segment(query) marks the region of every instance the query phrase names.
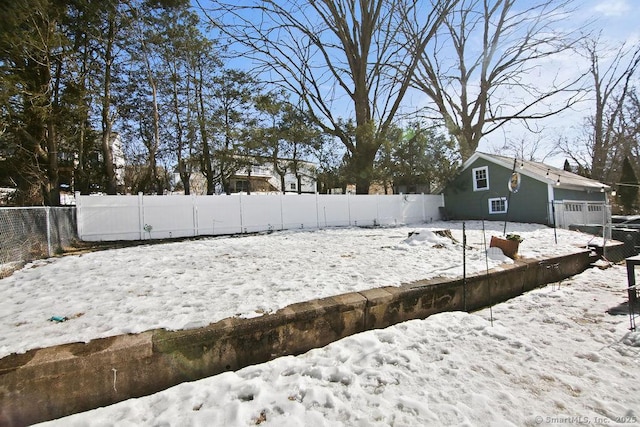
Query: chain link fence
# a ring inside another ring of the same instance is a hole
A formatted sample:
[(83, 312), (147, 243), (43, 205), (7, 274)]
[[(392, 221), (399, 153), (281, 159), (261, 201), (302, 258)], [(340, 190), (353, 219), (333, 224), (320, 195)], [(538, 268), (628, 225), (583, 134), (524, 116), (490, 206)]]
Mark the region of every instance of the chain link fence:
[(622, 244), (614, 248), (607, 246), (602, 248), (605, 258), (616, 262), (629, 257), (637, 255), (640, 251), (640, 229), (626, 229), (613, 226), (609, 223), (604, 225), (590, 224), (592, 225), (578, 225), (576, 224), (569, 226), (569, 230), (579, 231), (594, 235), (594, 240), (597, 238), (602, 239), (595, 242), (600, 246), (602, 240), (608, 242), (614, 240)]
[(71, 246), (77, 239), (76, 208), (32, 207), (26, 208), (0, 208), (0, 277), (4, 277), (27, 262), (37, 259), (45, 258), (60, 253), (66, 248)]

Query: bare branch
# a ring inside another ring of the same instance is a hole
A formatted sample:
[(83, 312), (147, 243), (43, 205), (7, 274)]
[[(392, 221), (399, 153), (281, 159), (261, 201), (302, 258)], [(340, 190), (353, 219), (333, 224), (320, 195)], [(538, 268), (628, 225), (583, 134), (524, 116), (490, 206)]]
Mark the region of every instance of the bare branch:
[(412, 85), (426, 94), (433, 103), (426, 108), (438, 112), (452, 135), (457, 139), (463, 160), (474, 152), (483, 136), (492, 133), (512, 121), (528, 122), (549, 117), (569, 108), (584, 97), (583, 74), (563, 76), (557, 71), (550, 80), (547, 65), (554, 58), (572, 49), (580, 37), (558, 31), (555, 27), (567, 17), (571, 0), (549, 0), (533, 3), (516, 0), (462, 0), (445, 19), (446, 33), (436, 38), (422, 57)]
[(589, 72), (593, 80), (594, 88), (595, 105), (594, 114), (590, 122), (592, 133), (590, 140), (591, 164), (591, 174), (594, 179), (606, 180), (610, 178), (606, 170), (608, 161), (612, 156), (618, 143), (619, 132), (617, 126), (623, 119), (623, 107), (629, 93), (631, 80), (640, 66), (640, 46), (629, 47), (623, 44), (613, 49), (607, 46), (603, 46), (598, 37), (593, 39), (585, 39), (579, 50), (590, 63)]
[[(350, 153), (352, 171), (358, 188), (357, 192), (367, 192), (375, 155), (401, 106), (421, 54), (456, 0), (445, 0), (429, 2), (415, 2), (408, 0), (307, 0), (302, 2), (267, 0), (240, 5), (219, 0), (207, 11), (211, 21), (235, 44), (242, 47), (242, 56), (255, 65), (255, 70), (292, 94), (292, 101), (301, 100), (324, 131), (340, 139)], [(410, 21), (414, 31), (410, 33), (402, 28)]]

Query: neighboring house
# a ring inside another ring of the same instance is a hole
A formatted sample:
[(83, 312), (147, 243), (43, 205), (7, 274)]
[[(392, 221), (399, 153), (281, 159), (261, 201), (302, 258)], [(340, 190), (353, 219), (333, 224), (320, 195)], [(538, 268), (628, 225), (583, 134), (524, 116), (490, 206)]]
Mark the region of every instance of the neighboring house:
[[(293, 174), (289, 165), (283, 179), (276, 172), (271, 159), (263, 158), (253, 158), (250, 166), (241, 166), (229, 179), (230, 193), (300, 193), (313, 193), (317, 192), (316, 166), (310, 162), (298, 160), (298, 165), (300, 180)], [(206, 183), (201, 171), (193, 170), (190, 181), (192, 194), (206, 194)], [(176, 168), (173, 179), (174, 185), (180, 182), (180, 177)], [(284, 169), (292, 160), (279, 159)], [(217, 194), (223, 190), (218, 186)], [(282, 187), (284, 181), (284, 190)]]
[(8, 202), (10, 197), (16, 192), (16, 188), (6, 187), (0, 187), (0, 206), (5, 206)]
[[(253, 164), (248, 167), (240, 167), (230, 179), (231, 192), (236, 193), (240, 192), (273, 193), (314, 193), (317, 191), (316, 174), (317, 174), (315, 165), (310, 162), (297, 160), (300, 180), (292, 173), (291, 166), (291, 160), (285, 159), (277, 159), (283, 169), (287, 170), (283, 178), (276, 172), (272, 160), (267, 158), (255, 158)], [(249, 182), (251, 186), (249, 189)]]
[[(100, 145), (100, 139), (93, 142), (95, 147), (86, 153), (85, 168), (86, 178), (88, 182), (88, 188), (84, 190), (77, 188), (76, 177), (80, 154), (76, 151), (66, 151), (60, 150), (58, 153), (58, 164), (59, 182), (61, 194), (61, 204), (65, 205), (70, 204), (75, 204), (74, 195), (75, 191), (88, 191), (93, 193), (102, 191), (101, 186), (98, 182), (102, 181), (104, 174), (104, 157), (102, 149)], [(126, 164), (122, 139), (118, 133), (112, 132), (110, 140), (112, 158), (111, 160), (113, 165), (117, 191), (120, 193), (125, 193), (125, 176)]]
[(431, 194), (431, 186), (428, 184), (398, 184), (394, 186), (394, 192), (397, 194)]
[[(612, 190), (608, 185), (541, 163), (476, 152), (463, 165), (459, 173), (444, 189), (445, 216), (450, 219), (469, 219), (504, 220), (552, 225), (565, 228), (572, 224), (605, 224), (610, 221), (610, 209), (608, 203), (608, 193)], [(514, 168), (520, 179), (511, 181)], [(510, 192), (510, 186), (518, 191)]]

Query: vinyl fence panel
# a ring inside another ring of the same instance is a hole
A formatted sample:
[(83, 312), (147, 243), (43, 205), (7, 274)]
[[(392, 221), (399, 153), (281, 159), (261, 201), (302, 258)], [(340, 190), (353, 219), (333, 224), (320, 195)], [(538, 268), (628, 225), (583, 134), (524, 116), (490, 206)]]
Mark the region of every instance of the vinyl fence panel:
[(317, 208), (320, 228), (329, 227), (351, 226), (350, 208), (350, 198), (355, 196), (345, 195), (323, 195), (318, 197)]
[(268, 195), (162, 196), (82, 196), (77, 194), (78, 235), (82, 240), (95, 241), (160, 239), (166, 238), (247, 233), (285, 229), (309, 229), (329, 227), (395, 225), (426, 222), (440, 219), (439, 210), (443, 203), (443, 197), (431, 195), (293, 195), (272, 194)]
[[(423, 211), (422, 221), (426, 222), (430, 222), (435, 221), (441, 219), (441, 211), (444, 206), (444, 199), (443, 195), (424, 195), (421, 200), (417, 201), (417, 204), (420, 204)], [(416, 218), (415, 213), (413, 218)]]
[(425, 209), (423, 204), (422, 199), (415, 195), (402, 195), (400, 205), (402, 208), (402, 216), (407, 223), (421, 222), (425, 220)]
[(142, 237), (144, 238), (163, 239), (178, 237), (187, 237), (196, 236), (195, 231), (193, 217), (193, 204), (191, 199), (182, 196), (172, 195), (165, 196), (161, 195), (141, 197), (142, 216), (139, 223), (143, 223), (142, 230), (143, 234), (149, 234)]
[(318, 195), (304, 194), (300, 195), (280, 195), (282, 211), (282, 221), (283, 229), (293, 229), (320, 228), (317, 204)]
[(382, 196), (372, 195), (350, 196), (350, 213), (351, 225), (356, 226), (372, 226), (377, 225), (378, 217), (378, 198)]
[(282, 209), (279, 195), (232, 195), (228, 197), (236, 197), (240, 199), (242, 224), (242, 231), (246, 233), (257, 232), (281, 228), (282, 222)]
[(215, 235), (234, 234), (242, 232), (241, 209), (240, 198), (236, 197), (212, 196), (194, 196), (194, 208), (196, 212), (197, 235)]
[(141, 199), (137, 196), (119, 196), (76, 196), (76, 207), (78, 211), (78, 235), (81, 240), (92, 241), (138, 240), (143, 238), (142, 234), (144, 225), (141, 221)]

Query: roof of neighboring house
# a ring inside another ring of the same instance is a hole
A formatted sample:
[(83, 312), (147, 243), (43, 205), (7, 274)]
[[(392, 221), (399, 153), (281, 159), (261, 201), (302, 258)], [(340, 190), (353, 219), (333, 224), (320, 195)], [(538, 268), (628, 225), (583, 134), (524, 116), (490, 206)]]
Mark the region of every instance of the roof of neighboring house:
[(483, 159), (511, 170), (514, 166), (514, 160), (516, 160), (516, 172), (542, 182), (555, 185), (557, 188), (568, 189), (594, 191), (610, 191), (611, 187), (601, 182), (578, 175), (574, 173), (539, 162), (532, 161), (479, 152), (475, 152), (463, 165), (462, 169), (465, 170), (478, 159)]

